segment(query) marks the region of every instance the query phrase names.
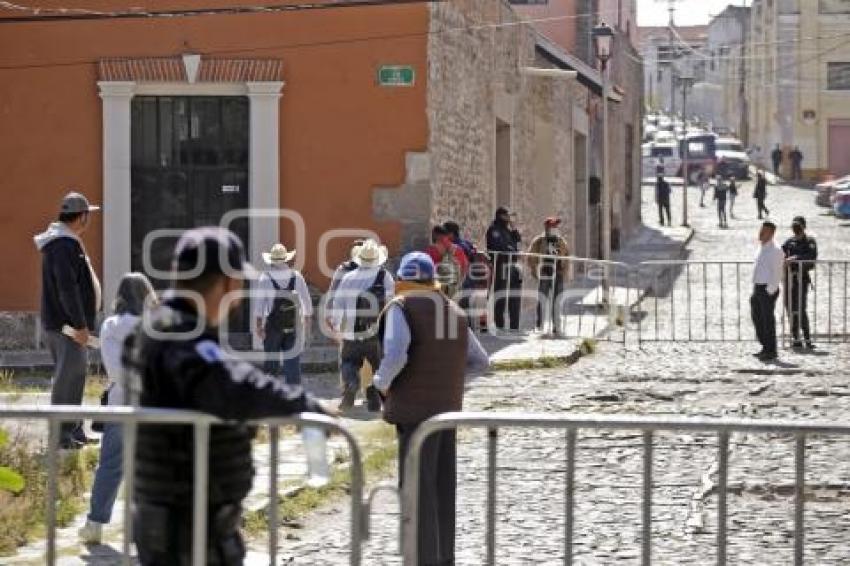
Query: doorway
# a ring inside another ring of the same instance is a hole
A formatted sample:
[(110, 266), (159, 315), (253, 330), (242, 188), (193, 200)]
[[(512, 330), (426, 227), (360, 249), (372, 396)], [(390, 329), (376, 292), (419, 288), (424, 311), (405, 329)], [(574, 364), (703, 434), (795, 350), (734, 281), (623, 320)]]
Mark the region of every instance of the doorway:
[[(250, 140), (249, 99), (242, 96), (136, 96), (131, 103), (131, 269), (146, 272), (142, 255), (145, 236), (156, 230), (172, 230), (173, 234), (153, 240), (147, 265), (159, 271), (168, 271), (174, 245), (181, 231), (195, 227), (219, 224), (226, 212), (249, 207), (249, 154)], [(230, 227), (244, 242), (246, 249), (250, 249), (248, 219), (232, 223)], [(155, 287), (162, 289), (166, 284), (164, 280), (152, 277)]]
[(511, 193), (512, 189), (511, 184), (512, 164), (511, 129), (510, 125), (500, 120), (497, 120), (496, 131), (496, 161), (495, 166), (496, 188), (496, 207), (500, 206), (511, 207)]

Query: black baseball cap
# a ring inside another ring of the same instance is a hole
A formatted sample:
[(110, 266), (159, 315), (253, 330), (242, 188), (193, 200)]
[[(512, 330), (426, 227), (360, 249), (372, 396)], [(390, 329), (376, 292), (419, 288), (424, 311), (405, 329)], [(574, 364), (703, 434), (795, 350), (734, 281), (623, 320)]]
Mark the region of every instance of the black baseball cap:
[(176, 277), (187, 279), (209, 274), (221, 274), (236, 278), (255, 278), (260, 274), (247, 260), (245, 249), (239, 237), (230, 230), (217, 226), (208, 226), (189, 230), (182, 234), (174, 249), (172, 264), (172, 269)]

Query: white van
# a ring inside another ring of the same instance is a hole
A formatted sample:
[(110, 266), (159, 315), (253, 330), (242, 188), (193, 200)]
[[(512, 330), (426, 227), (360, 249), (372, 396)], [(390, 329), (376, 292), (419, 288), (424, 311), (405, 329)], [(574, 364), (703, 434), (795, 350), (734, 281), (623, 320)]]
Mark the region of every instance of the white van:
[(668, 141), (658, 141), (645, 144), (642, 147), (642, 175), (644, 178), (657, 176), (659, 168), (663, 168), (663, 175), (669, 177), (676, 176), (679, 172), (682, 165), (682, 160), (679, 154), (679, 145), (673, 140)]

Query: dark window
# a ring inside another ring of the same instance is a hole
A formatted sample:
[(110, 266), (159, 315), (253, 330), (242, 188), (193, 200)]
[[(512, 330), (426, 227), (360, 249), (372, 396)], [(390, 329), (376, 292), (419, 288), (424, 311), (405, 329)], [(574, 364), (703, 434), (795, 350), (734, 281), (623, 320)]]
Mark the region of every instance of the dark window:
[(831, 62), (827, 64), (827, 88), (830, 90), (850, 90), (850, 62)]

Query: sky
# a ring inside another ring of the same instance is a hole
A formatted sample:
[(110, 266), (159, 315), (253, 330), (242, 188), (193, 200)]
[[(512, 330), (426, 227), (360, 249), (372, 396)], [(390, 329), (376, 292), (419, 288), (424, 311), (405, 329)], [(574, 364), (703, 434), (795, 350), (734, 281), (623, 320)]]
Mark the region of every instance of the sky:
[[(749, 5), (749, 0), (676, 0), (675, 24), (679, 25), (701, 25), (708, 24), (712, 17), (718, 14), (729, 4), (742, 5)], [(639, 26), (666, 26), (669, 18), (667, 0), (637, 0), (637, 18)]]

